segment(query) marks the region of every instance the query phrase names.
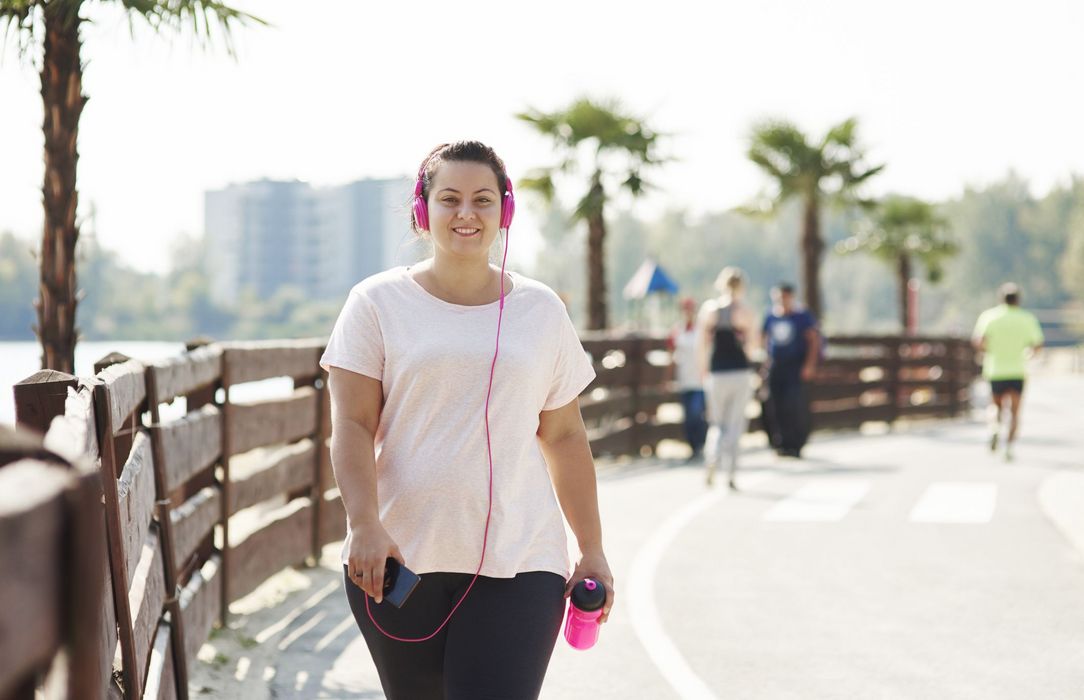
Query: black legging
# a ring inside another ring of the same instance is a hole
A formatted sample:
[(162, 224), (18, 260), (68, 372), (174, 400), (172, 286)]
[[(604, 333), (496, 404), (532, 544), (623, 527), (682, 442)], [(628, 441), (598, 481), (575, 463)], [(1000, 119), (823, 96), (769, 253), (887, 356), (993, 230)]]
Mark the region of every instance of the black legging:
[[(368, 646), (388, 700), (530, 700), (538, 697), (565, 611), (564, 577), (548, 572), (526, 572), (511, 578), (480, 577), (444, 630), (427, 642), (409, 643), (389, 639), (374, 627), (365, 609), (365, 593), (347, 577), (345, 584), (351, 610)], [(411, 639), (428, 635), (442, 622), (473, 578), (469, 573), (426, 573), (404, 606), (398, 610), (386, 602), (377, 605), (370, 599), (370, 608), (376, 621), (390, 634)]]

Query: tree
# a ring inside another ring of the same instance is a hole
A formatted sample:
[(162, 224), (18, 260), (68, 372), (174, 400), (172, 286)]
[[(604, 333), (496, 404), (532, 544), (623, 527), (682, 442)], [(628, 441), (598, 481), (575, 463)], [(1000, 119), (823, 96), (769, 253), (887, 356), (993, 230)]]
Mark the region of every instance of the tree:
[(747, 156), (770, 176), (775, 191), (767, 194), (753, 207), (745, 207), (744, 212), (774, 215), (785, 201), (795, 197), (803, 203), (803, 216), (800, 242), (801, 260), (801, 283), (806, 305), (818, 319), (823, 319), (819, 277), (819, 271), (825, 245), (821, 232), (820, 210), (826, 201), (842, 205), (866, 203), (857, 195), (860, 186), (883, 169), (884, 165), (868, 166), (864, 165), (864, 152), (856, 140), (857, 120), (851, 118), (830, 129), (819, 144), (812, 144), (798, 128), (788, 121), (773, 120), (754, 125)]
[[(40, 62), (41, 93), (43, 106), (44, 164), (43, 198), (44, 224), (40, 258), (39, 298), (35, 302), (38, 322), (34, 329), (42, 345), (42, 367), (72, 373), (74, 369), (74, 350), (78, 335), (75, 321), (78, 299), (76, 281), (75, 250), (79, 235), (77, 174), (79, 121), (88, 97), (83, 94), (80, 26), (86, 19), (80, 15), (86, 0), (0, 0), (0, 27), (18, 36), (20, 53), (26, 56), (41, 36), (42, 50)], [(209, 40), (214, 26), (220, 26), (227, 41), (233, 24), (261, 20), (212, 0), (112, 0), (121, 2), (131, 18), (140, 17), (156, 31), (190, 26), (199, 39)]]
[(635, 198), (649, 186), (641, 174), (644, 169), (662, 163), (656, 153), (659, 134), (648, 128), (642, 120), (624, 113), (617, 102), (597, 103), (582, 97), (565, 109), (547, 113), (532, 109), (515, 115), (552, 141), (560, 160), (557, 165), (537, 169), (519, 182), (520, 188), (540, 193), (548, 201), (553, 201), (555, 190), (554, 175), (571, 174), (580, 167), (581, 156), (590, 157), (587, 191), (577, 204), (572, 217), (572, 221), (586, 221), (588, 230), (588, 329), (603, 330), (608, 326), (604, 248), (606, 234), (605, 207), (611, 199), (614, 179)]
[(903, 329), (907, 331), (910, 314), (910, 300), (908, 289), (916, 260), (925, 267), (929, 281), (935, 283), (941, 280), (943, 273), (942, 261), (958, 252), (958, 246), (947, 237), (949, 227), (947, 221), (938, 215), (932, 205), (917, 199), (899, 196), (885, 198), (874, 210), (872, 217), (860, 224), (861, 230), (853, 236), (837, 244), (837, 252), (844, 254), (863, 252), (871, 254), (894, 267), (898, 278), (900, 322)]

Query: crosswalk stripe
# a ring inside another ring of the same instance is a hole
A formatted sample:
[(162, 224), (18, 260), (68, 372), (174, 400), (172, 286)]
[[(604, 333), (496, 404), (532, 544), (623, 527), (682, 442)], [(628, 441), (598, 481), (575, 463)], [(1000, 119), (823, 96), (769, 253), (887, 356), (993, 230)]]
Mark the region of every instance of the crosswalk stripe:
[(866, 481), (838, 479), (829, 481), (808, 484), (775, 505), (764, 513), (763, 520), (773, 522), (835, 522), (843, 519), (852, 508), (864, 498), (870, 487), (870, 483)]
[(992, 519), (997, 499), (997, 485), (993, 483), (979, 482), (939, 482), (929, 485), (910, 513), (910, 521), (921, 523), (942, 523), (979, 524), (988, 522)]

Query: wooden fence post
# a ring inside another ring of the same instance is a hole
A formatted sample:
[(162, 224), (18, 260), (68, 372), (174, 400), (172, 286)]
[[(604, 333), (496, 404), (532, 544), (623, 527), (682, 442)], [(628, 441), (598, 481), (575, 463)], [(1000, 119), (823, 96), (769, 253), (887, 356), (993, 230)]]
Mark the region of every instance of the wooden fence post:
[(230, 398), (230, 352), (224, 351), (222, 355), (222, 364), (221, 383), (223, 394), (223, 401), (220, 407), (222, 419), (221, 446), (220, 464), (222, 469), (220, 487), (222, 495), (221, 504), (221, 531), (222, 535), (221, 550), (222, 561), (221, 580), (220, 624), (224, 628), (228, 623), (230, 595), (230, 562), (229, 525), (231, 505), (230, 470), (232, 405)]
[(132, 700), (141, 694), (142, 686), (141, 670), (135, 656), (132, 616), (127, 586), (128, 576), (120, 528), (116, 444), (107, 388), (100, 380), (90, 380), (94, 382), (93, 397), (97, 436), (101, 457), (100, 473), (104, 497), (109, 561), (113, 585), (113, 596), (118, 626), (119, 641), (121, 649), (124, 683), (124, 693), (126, 700)]
[(43, 435), (47, 432), (54, 417), (64, 414), (68, 388), (77, 389), (80, 381), (75, 376), (53, 370), (41, 370), (13, 386), (14, 391), (16, 422), (19, 428), (33, 430)]
[(900, 387), (902, 367), (902, 346), (905, 340), (901, 337), (886, 338), (885, 345), (888, 354), (887, 361), (885, 365), (887, 376), (889, 396), (889, 410), (888, 423), (891, 428), (900, 416)]
[[(170, 615), (170, 628), (174, 675), (178, 700), (188, 700), (188, 678), (184, 631), (176, 564), (170, 497), (167, 491), (165, 468), (165, 458), (160, 439), (151, 439), (156, 497), (155, 513), (159, 523), (163, 553), (164, 576), (167, 593), (165, 605)], [(148, 408), (151, 415), (151, 424), (156, 427), (160, 424), (159, 392), (155, 373), (148, 367), (144, 374)]]

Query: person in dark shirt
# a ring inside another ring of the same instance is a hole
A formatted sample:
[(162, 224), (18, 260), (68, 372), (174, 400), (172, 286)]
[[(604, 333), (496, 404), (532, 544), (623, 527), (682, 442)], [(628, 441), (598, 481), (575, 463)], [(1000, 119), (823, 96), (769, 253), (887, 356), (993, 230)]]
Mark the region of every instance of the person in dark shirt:
[(763, 324), (763, 342), (767, 352), (767, 382), (769, 397), (764, 406), (764, 422), (772, 445), (781, 456), (800, 457), (810, 431), (810, 412), (805, 384), (813, 378), (819, 354), (820, 339), (816, 320), (809, 311), (795, 307), (793, 285), (782, 283), (773, 288), (771, 293), (773, 305)]

